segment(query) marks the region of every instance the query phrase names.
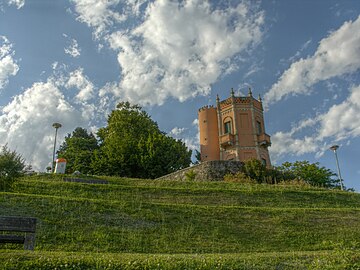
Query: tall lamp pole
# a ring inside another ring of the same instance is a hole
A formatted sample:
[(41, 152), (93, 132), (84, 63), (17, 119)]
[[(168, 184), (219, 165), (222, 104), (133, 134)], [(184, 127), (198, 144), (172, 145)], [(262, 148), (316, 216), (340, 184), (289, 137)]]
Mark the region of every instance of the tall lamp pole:
[(340, 182), (341, 188), (342, 191), (344, 189), (343, 184), (343, 183), (340, 170), (338, 159), (337, 153), (337, 149), (340, 147), (338, 145), (334, 145), (330, 147), (330, 151), (331, 150), (334, 152), (336, 161), (337, 168), (338, 174), (338, 178)]
[(56, 122), (52, 125), (55, 129), (55, 138), (54, 140), (53, 155), (51, 168), (51, 172), (54, 172), (54, 169), (55, 155), (56, 141), (57, 137), (57, 133), (58, 129), (62, 127), (63, 126), (59, 123)]

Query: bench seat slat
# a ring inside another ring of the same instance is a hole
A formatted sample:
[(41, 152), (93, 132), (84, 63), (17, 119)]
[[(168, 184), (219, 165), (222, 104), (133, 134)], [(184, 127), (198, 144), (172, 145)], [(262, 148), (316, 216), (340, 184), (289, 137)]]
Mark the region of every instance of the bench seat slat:
[(30, 232), (34, 233), (36, 229), (36, 218), (13, 217), (12, 217), (0, 217), (0, 231), (9, 231), (26, 232)]
[(0, 243), (14, 243), (23, 244), (25, 242), (25, 238), (24, 236), (14, 235), (0, 235)]

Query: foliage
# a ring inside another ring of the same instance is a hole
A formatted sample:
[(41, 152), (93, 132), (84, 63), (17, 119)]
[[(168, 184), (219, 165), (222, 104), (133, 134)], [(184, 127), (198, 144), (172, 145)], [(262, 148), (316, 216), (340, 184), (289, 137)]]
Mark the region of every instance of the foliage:
[(289, 162), (282, 163), (282, 165), (276, 168), (276, 169), (282, 173), (285, 179), (283, 180), (294, 179), (301, 179), (313, 186), (316, 186), (330, 188), (338, 187), (339, 185), (338, 180), (333, 178), (336, 174), (331, 171), (331, 170), (324, 167), (320, 167), (319, 162), (313, 163), (308, 162), (310, 161), (297, 161), (293, 163)]
[(255, 184), (257, 183), (256, 180), (253, 179), (244, 173), (243, 172), (239, 172), (235, 174), (226, 174), (224, 177), (224, 181), (227, 182), (234, 182), (246, 184)]
[(138, 105), (132, 105), (128, 102), (122, 102), (117, 105), (117, 110), (112, 111), (108, 119), (108, 125), (100, 129), (97, 135), (100, 139), (100, 149), (95, 151), (93, 160), (91, 165), (95, 174), (100, 174), (142, 178), (155, 178), (189, 166), (191, 159), (191, 153), (182, 141), (167, 136), (159, 130), (157, 123), (153, 121), (147, 113)]
[(197, 173), (193, 170), (190, 170), (186, 172), (185, 175), (185, 180), (188, 181), (194, 181), (196, 178)]
[(21, 155), (16, 153), (16, 151), (11, 151), (6, 145), (2, 147), (0, 154), (0, 190), (5, 190), (11, 187), (15, 180), (24, 174), (24, 169), (26, 168), (25, 163), (25, 161)]
[(257, 159), (250, 159), (246, 161), (245, 161), (243, 165), (243, 171), (246, 175), (252, 179), (256, 180), (258, 183), (262, 183), (264, 180), (265, 175), (266, 177), (266, 166), (261, 163), (262, 162)]
[[(258, 183), (276, 184), (305, 186), (308, 185), (327, 188), (338, 188), (339, 186), (338, 180), (333, 178), (336, 174), (331, 171), (331, 170), (324, 167), (320, 167), (319, 163), (311, 163), (308, 161), (297, 161), (293, 163), (285, 162), (280, 166), (277, 167), (267, 168), (257, 159), (251, 159), (244, 162), (242, 172), (244, 175), (254, 180)], [(236, 178), (235, 175), (229, 175), (226, 179)]]
[(90, 166), (95, 150), (99, 148), (97, 141), (95, 137), (92, 133), (88, 133), (86, 129), (79, 127), (77, 127), (72, 133), (67, 135), (64, 142), (61, 145), (57, 153), (59, 157), (67, 159), (66, 173), (72, 173), (75, 171), (79, 171), (84, 174), (91, 173), (92, 171)]

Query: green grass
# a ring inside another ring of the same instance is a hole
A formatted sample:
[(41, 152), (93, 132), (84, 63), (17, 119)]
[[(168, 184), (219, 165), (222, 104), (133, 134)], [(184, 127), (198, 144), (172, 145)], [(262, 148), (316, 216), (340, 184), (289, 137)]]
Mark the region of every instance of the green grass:
[[(112, 256), (118, 258), (118, 263), (122, 263), (124, 258), (146, 262), (149, 256), (161, 261), (161, 269), (172, 269), (166, 267), (173, 259), (180, 268), (192, 260), (196, 262), (188, 269), (213, 269), (197, 263), (204, 259), (209, 261), (208, 266), (216, 262), (216, 258), (223, 256), (225, 263), (234, 263), (235, 270), (258, 262), (260, 268), (266, 269), (266, 265), (273, 267), (281, 263), (281, 258), (290, 265), (294, 263), (305, 268), (316, 263), (316, 259), (319, 255), (324, 260), (319, 262), (322, 266), (338, 260), (345, 260), (355, 266), (360, 256), (353, 256), (353, 251), (359, 251), (360, 233), (360, 194), (315, 188), (302, 188), (294, 186), (244, 185), (237, 183), (213, 182), (183, 182), (101, 177), (97, 178), (109, 180), (109, 184), (91, 184), (64, 182), (60, 176), (45, 175), (22, 178), (10, 192), (0, 192), (0, 215), (9, 215), (32, 216), (38, 218), (36, 241), (36, 251), (30, 254), (18, 251), (19, 246), (5, 245), (6, 251), (0, 257), (10, 265), (7, 269), (11, 269), (11, 258), (22, 262), (31, 266), (46, 260), (63, 262), (71, 255), (76, 262), (94, 264), (97, 258), (104, 258), (104, 264), (94, 269), (108, 269), (104, 266)], [(299, 264), (303, 255), (308, 259), (304, 260), (309, 264)], [(287, 269), (283, 264), (280, 269)], [(225, 267), (218, 269), (230, 269)]]
[(226, 270), (231, 269), (298, 269), (360, 269), (360, 256), (357, 252), (351, 251), (342, 252), (338, 251), (306, 252), (261, 253), (203, 254), (147, 254), (113, 253), (46, 252), (40, 251), (35, 253), (19, 251), (5, 251), (0, 254), (0, 258), (3, 262), (1, 269), (64, 269), (132, 269), (161, 269), (165, 270), (202, 269), (222, 269)]

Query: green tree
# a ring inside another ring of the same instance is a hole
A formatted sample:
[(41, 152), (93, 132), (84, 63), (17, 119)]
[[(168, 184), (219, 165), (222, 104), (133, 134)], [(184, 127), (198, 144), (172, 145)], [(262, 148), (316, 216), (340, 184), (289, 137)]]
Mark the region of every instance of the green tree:
[(259, 183), (261, 183), (265, 181), (265, 177), (267, 172), (266, 166), (262, 164), (260, 160), (256, 159), (248, 159), (250, 160), (246, 160), (243, 165), (243, 171), (246, 175), (252, 179), (256, 180)]
[(293, 163), (289, 162), (284, 163), (276, 169), (283, 173), (283, 175), (285, 180), (297, 179), (306, 181), (308, 183), (313, 186), (325, 187), (330, 188), (339, 186), (338, 180), (333, 178), (336, 174), (329, 169), (320, 166), (318, 162), (314, 163), (310, 163), (309, 161), (297, 161)]
[(139, 143), (139, 147), (138, 149), (141, 154), (140, 157), (141, 166), (145, 173), (144, 177), (150, 178), (154, 178), (179, 170), (189, 166), (191, 161), (191, 151), (189, 151), (185, 145), (181, 140), (177, 140), (162, 133), (156, 133), (149, 136), (146, 141), (141, 140)]
[(3, 146), (0, 152), (0, 190), (5, 190), (11, 187), (14, 182), (15, 182), (17, 178), (21, 177), (24, 173), (25, 165), (25, 161), (22, 156), (14, 151), (9, 150), (9, 149), (6, 144), (5, 146)]
[(78, 127), (70, 135), (70, 133), (65, 137), (65, 141), (61, 145), (57, 153), (59, 157), (67, 159), (66, 173), (71, 173), (75, 171), (79, 171), (82, 173), (92, 173), (91, 162), (92, 158), (93, 160), (94, 151), (99, 148), (98, 143), (95, 137), (92, 133), (88, 133), (86, 129)]
[(189, 166), (191, 159), (191, 153), (182, 142), (167, 136), (159, 130), (157, 123), (153, 121), (147, 113), (138, 105), (132, 105), (128, 102), (123, 102), (118, 104), (117, 109), (113, 111), (108, 118), (108, 125), (98, 130), (98, 136), (100, 140), (100, 149), (96, 151), (93, 159), (92, 166), (96, 173), (101, 174), (143, 178), (155, 178), (182, 168)]

